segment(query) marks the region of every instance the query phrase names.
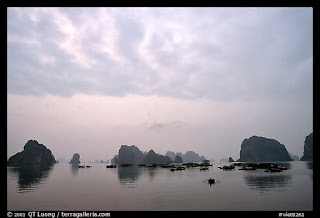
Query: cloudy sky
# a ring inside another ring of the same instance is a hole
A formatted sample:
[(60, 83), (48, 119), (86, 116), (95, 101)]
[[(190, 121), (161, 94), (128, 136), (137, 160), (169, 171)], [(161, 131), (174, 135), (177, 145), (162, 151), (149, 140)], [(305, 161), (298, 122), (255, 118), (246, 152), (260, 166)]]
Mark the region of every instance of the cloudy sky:
[(8, 100), (7, 105), (8, 157), (20, 151), (29, 139), (35, 139), (49, 148), (57, 158), (70, 159), (76, 151), (80, 154), (82, 160), (111, 159), (123, 144), (138, 146), (143, 152), (152, 149), (163, 155), (166, 151), (183, 152), (192, 150), (210, 159), (219, 160), (224, 157), (239, 158), (241, 141), (254, 135), (275, 139), (286, 146), (288, 151), (302, 157), (304, 138), (313, 131), (313, 12), (312, 8), (131, 8), (7, 8), (7, 56), (8, 70), (7, 74)]

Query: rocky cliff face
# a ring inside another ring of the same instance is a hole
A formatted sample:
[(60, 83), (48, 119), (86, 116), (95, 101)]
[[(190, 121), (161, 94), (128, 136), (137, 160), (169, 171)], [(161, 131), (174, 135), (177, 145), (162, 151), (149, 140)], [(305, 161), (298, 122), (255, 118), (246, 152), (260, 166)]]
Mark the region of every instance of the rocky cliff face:
[(9, 159), (7, 163), (8, 166), (20, 167), (27, 164), (38, 164), (48, 166), (50, 166), (56, 162), (55, 158), (49, 149), (46, 148), (43, 144), (39, 144), (36, 140), (30, 140), (25, 144), (23, 152), (19, 152), (11, 157)]
[(170, 157), (173, 161), (174, 160), (176, 156), (180, 156), (182, 158), (183, 162), (200, 162), (206, 159), (205, 158), (204, 156), (201, 156), (197, 153), (193, 151), (188, 151), (184, 154), (183, 154), (180, 152), (175, 153), (171, 151), (167, 151), (165, 155), (166, 156)]
[(77, 153), (75, 153), (69, 163), (75, 165), (81, 164), (80, 163), (80, 155)]
[(118, 164), (137, 164), (141, 163), (144, 157), (144, 154), (134, 145), (129, 146), (125, 145), (122, 145), (120, 149), (119, 149), (117, 161)]
[(151, 149), (145, 157), (143, 161), (143, 163), (148, 164), (163, 164), (172, 163), (172, 159), (170, 157), (161, 155), (159, 154), (157, 154), (152, 150)]
[(182, 158), (178, 155), (177, 154), (174, 160), (174, 163), (183, 163), (183, 162)]
[(309, 134), (305, 139), (304, 144), (304, 153), (300, 160), (303, 161), (313, 161), (313, 133)]
[(275, 162), (290, 161), (294, 161), (290, 157), (287, 150), (284, 145), (273, 139), (264, 138), (264, 137), (253, 136), (248, 139), (244, 139), (241, 145), (240, 157), (239, 162)]

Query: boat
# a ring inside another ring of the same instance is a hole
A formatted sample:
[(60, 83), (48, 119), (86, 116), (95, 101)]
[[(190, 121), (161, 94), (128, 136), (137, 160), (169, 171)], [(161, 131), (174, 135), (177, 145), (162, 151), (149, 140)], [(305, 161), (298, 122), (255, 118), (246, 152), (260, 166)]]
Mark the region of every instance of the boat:
[(177, 170), (185, 170), (185, 167), (181, 166), (177, 166), (176, 169)]
[(116, 165), (107, 165), (106, 168), (116, 168)]
[(170, 171), (176, 171), (176, 169), (175, 168), (171, 168)]
[(78, 168), (85, 168), (85, 165), (79, 165)]
[(254, 167), (248, 166), (246, 166), (237, 170), (256, 170), (256, 168)]
[(210, 184), (211, 184), (215, 183), (215, 179), (214, 178), (210, 178), (206, 181)]
[(133, 166), (133, 164), (120, 164), (121, 167), (126, 167)]
[(270, 170), (269, 168), (270, 172), (282, 172), (282, 170), (278, 168), (270, 168)]
[(207, 167), (201, 167), (198, 169), (203, 170), (209, 170), (209, 168)]
[(86, 165), (86, 168), (91, 168), (93, 166), (89, 165)]
[(219, 169), (227, 170), (231, 170), (236, 168), (232, 165), (228, 166), (224, 165), (226, 166), (224, 166), (221, 168)]

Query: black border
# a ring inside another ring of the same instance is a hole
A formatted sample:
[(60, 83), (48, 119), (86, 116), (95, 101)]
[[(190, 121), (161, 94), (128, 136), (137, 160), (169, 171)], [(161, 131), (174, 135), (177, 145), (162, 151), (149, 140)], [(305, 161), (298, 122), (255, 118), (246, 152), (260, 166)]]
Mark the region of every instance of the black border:
[[(184, 1), (182, 5), (181, 2), (164, 0), (133, 0), (111, 1), (107, 0), (75, 1), (63, 1), (53, 0), (49, 1), (37, 0), (2, 0), (0, 4), (1, 27), (0, 31), (1, 47), (1, 74), (3, 78), (0, 80), (2, 102), (1, 106), (2, 112), (6, 116), (0, 121), (4, 128), (1, 128), (3, 138), (6, 137), (5, 145), (1, 145), (0, 159), (1, 161), (2, 175), (6, 175), (7, 149), (7, 59), (2, 58), (7, 56), (7, 7), (120, 7), (170, 7), (174, 6), (185, 7), (313, 7), (313, 33), (314, 43), (313, 45), (314, 57), (318, 57), (319, 43), (319, 9), (314, 0), (271, 0), (267, 1), (257, 0), (244, 1), (236, 0), (221, 0), (212, 2), (208, 1)], [(287, 211), (94, 211), (97, 212), (109, 212), (112, 217), (129, 217), (144, 216), (149, 217), (153, 215), (181, 217), (179, 216), (197, 217), (198, 215), (209, 216), (217, 215), (222, 217), (227, 216), (237, 217), (241, 216), (250, 217), (279, 217), (279, 213), (284, 213)], [(288, 211), (288, 213), (304, 213), (304, 217), (315, 217), (319, 212), (318, 196), (319, 190), (319, 179), (317, 171), (319, 170), (319, 162), (315, 154), (314, 158), (313, 170), (315, 171), (313, 178), (313, 188), (314, 192), (313, 201), (313, 211)], [(313, 101), (313, 121), (314, 143), (314, 153), (319, 154), (318, 144), (319, 138), (318, 123), (314, 122), (319, 120), (318, 114), (314, 112), (320, 111), (317, 102)], [(313, 78), (313, 99), (320, 99), (316, 90), (317, 86), (318, 76), (319, 69), (317, 65), (319, 61), (314, 61)], [(1, 212), (1, 217), (7, 217), (7, 199), (5, 199), (6, 204), (0, 204)], [(4, 176), (2, 176), (1, 184), (7, 184)], [(25, 213), (26, 218), (29, 211), (15, 211)], [(5, 192), (1, 191), (2, 195), (6, 198)], [(67, 212), (83, 212), (81, 211), (64, 211)], [(46, 211), (50, 213), (55, 211)]]

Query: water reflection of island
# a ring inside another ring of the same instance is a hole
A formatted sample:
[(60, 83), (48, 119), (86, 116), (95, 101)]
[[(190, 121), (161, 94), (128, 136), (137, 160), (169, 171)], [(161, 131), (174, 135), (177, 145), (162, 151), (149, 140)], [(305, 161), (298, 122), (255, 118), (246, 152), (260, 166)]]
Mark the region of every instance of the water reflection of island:
[(70, 164), (72, 175), (75, 176), (78, 174), (79, 170), (79, 164)]
[(261, 191), (259, 192), (278, 191), (283, 191), (291, 184), (292, 176), (290, 175), (278, 174), (272, 173), (268, 173), (270, 174), (262, 175), (248, 175), (244, 176), (245, 181), (246, 183), (251, 189)]
[(117, 168), (118, 172), (118, 179), (120, 184), (125, 187), (131, 188), (135, 187), (136, 184), (141, 174), (141, 168), (137, 166), (130, 166), (126, 167), (122, 166), (118, 166)]
[(44, 166), (37, 164), (28, 164), (21, 167), (7, 168), (11, 171), (18, 174), (18, 188), (20, 192), (31, 191), (38, 188), (40, 184), (44, 182), (48, 177), (52, 169), (52, 167)]

